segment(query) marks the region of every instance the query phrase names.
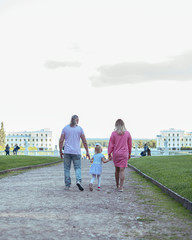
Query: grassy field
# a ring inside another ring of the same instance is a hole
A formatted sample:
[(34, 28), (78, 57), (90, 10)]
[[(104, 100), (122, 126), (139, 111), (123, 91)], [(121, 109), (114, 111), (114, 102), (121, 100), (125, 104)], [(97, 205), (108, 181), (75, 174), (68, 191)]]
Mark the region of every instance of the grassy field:
[(165, 186), (191, 201), (192, 201), (192, 156), (188, 155), (184, 156), (155, 156), (131, 159), (130, 158), (129, 163), (137, 168), (144, 173), (153, 178)]
[(9, 169), (22, 167), (36, 165), (47, 163), (55, 162), (60, 160), (61, 159), (57, 157), (37, 156), (24, 156), (16, 155), (18, 156), (13, 156), (9, 155), (11, 156), (0, 156), (0, 171)]

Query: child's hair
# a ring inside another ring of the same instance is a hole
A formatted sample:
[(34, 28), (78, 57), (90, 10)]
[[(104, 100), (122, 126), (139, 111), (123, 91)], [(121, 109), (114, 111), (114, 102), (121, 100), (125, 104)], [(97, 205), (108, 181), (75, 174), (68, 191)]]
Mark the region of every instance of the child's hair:
[(102, 151), (102, 146), (100, 144), (96, 144), (95, 147), (95, 151), (96, 155), (97, 153), (101, 153)]

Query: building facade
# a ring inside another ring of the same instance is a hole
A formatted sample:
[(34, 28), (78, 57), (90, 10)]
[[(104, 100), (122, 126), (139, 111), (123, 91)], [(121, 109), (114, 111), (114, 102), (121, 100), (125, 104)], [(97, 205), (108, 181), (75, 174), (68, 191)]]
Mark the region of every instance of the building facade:
[(192, 132), (186, 132), (183, 130), (177, 130), (173, 128), (168, 129), (170, 130), (162, 130), (160, 133), (160, 135), (157, 135), (157, 148), (158, 150), (166, 148), (165, 147), (166, 144), (168, 148), (170, 150), (181, 150), (182, 146), (184, 148), (192, 148)]
[(16, 144), (21, 147), (26, 147), (26, 143), (28, 147), (36, 147), (38, 151), (39, 150), (53, 150), (53, 146), (52, 131), (49, 129), (47, 128), (36, 131), (31, 131), (7, 132), (6, 135), (6, 144), (9, 144), (10, 147), (12, 147)]

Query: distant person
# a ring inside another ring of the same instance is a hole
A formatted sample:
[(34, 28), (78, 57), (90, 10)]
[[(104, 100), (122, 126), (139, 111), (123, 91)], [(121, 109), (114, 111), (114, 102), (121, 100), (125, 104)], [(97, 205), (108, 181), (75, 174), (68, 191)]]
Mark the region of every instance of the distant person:
[(147, 152), (147, 156), (151, 156), (151, 151), (148, 146)]
[(17, 153), (20, 148), (16, 143), (13, 150), (13, 154), (16, 155), (17, 155)]
[(7, 144), (5, 148), (6, 155), (10, 155), (10, 148), (8, 144)]
[(143, 157), (146, 156), (146, 152), (144, 151), (143, 151), (139, 154)]
[(97, 176), (97, 190), (100, 191), (101, 189), (101, 181), (102, 167), (102, 163), (106, 163), (110, 161), (112, 159), (106, 160), (103, 154), (102, 153), (102, 146), (98, 143), (96, 143), (95, 146), (95, 153), (92, 159), (91, 160), (92, 165), (91, 165), (89, 173), (93, 176), (92, 177), (89, 186), (90, 191), (93, 191), (93, 184)]
[[(73, 162), (76, 178), (76, 184), (81, 192), (82, 191), (85, 190), (84, 189), (81, 183), (82, 180), (81, 175), (81, 158), (80, 139), (81, 139), (85, 148), (86, 152), (86, 157), (90, 158), (87, 141), (83, 130), (79, 125), (78, 127), (79, 118), (77, 115), (73, 115), (71, 119), (71, 120), (70, 124), (65, 126), (62, 131), (59, 142), (60, 154), (61, 159), (63, 159), (63, 154), (64, 156), (64, 166), (65, 186), (65, 190), (69, 190), (70, 189), (71, 181), (70, 172), (71, 166), (71, 162)], [(63, 143), (64, 145), (64, 155), (63, 152)]]
[(128, 158), (129, 160), (131, 156), (132, 144), (132, 138), (129, 132), (129, 131), (126, 130), (125, 125), (122, 119), (118, 119), (115, 124), (115, 129), (112, 133), (109, 141), (108, 150), (108, 155), (109, 159), (113, 159), (113, 160), (115, 167), (115, 176), (116, 184), (118, 191), (122, 192), (123, 190), (123, 186), (125, 177), (124, 172), (126, 166), (127, 168), (128, 164)]
[(147, 144), (148, 143), (144, 144), (144, 151), (143, 156), (151, 156), (151, 151), (148, 146)]
[(144, 144), (144, 150), (147, 154), (148, 146), (147, 144)]

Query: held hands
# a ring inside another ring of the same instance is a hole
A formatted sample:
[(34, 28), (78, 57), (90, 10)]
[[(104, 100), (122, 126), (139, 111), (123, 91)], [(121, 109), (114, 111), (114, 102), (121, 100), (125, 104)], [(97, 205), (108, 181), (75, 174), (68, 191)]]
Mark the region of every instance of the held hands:
[(90, 154), (88, 153), (86, 153), (86, 157), (90, 160)]

